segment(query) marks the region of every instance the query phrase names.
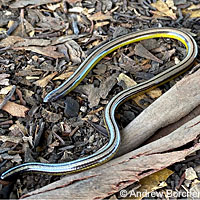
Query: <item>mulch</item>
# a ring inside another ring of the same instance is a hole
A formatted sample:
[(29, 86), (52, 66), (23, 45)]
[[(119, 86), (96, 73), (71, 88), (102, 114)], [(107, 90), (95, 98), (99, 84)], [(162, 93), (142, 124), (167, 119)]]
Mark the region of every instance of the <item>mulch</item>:
[[(75, 90), (65, 97), (54, 102), (48, 103), (43, 103), (43, 98), (65, 80), (70, 77), (82, 62), (94, 49), (112, 39), (128, 33), (149, 28), (162, 27), (173, 27), (190, 32), (200, 46), (200, 19), (198, 15), (200, 5), (198, 0), (184, 0), (163, 2), (165, 11), (159, 10), (156, 6), (156, 0), (140, 0), (136, 1), (118, 0), (99, 1), (81, 0), (45, 0), (41, 1), (5, 0), (0, 3), (0, 146), (0, 172), (22, 163), (28, 162), (61, 163), (77, 159), (92, 154), (105, 145), (109, 138), (103, 120), (103, 109), (112, 97), (128, 87), (130, 82), (134, 80), (137, 84), (149, 79), (172, 66), (183, 59), (186, 54), (183, 44), (175, 40), (163, 38), (152, 39), (123, 47), (110, 54), (100, 61)], [(152, 94), (147, 94), (127, 102), (119, 108), (116, 114), (116, 119), (121, 130), (141, 113), (147, 107), (185, 75), (185, 74), (160, 87)], [(1, 198), (19, 198), (25, 194), (62, 178), (62, 176), (55, 176), (35, 174), (22, 175), (13, 183), (2, 182), (1, 188)], [(167, 180), (167, 188), (175, 191), (183, 189), (182, 185), (189, 188), (192, 182), (184, 183), (183, 174), (188, 167), (197, 168), (200, 164), (198, 151), (193, 158), (169, 167), (174, 172)], [(196, 174), (200, 177), (200, 169)], [(199, 63), (199, 57), (195, 63)]]

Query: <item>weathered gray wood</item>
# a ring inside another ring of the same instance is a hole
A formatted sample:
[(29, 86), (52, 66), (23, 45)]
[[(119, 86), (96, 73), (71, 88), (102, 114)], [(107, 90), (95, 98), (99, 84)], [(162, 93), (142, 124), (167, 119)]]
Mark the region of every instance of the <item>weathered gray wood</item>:
[(26, 199), (57, 199), (55, 198), (64, 199), (102, 199), (107, 197), (112, 194), (113, 194), (146, 176), (162, 169), (176, 162), (184, 160), (186, 156), (200, 149), (200, 143), (197, 143), (193, 146), (177, 151), (176, 149), (190, 143), (191, 141), (195, 141), (200, 134), (200, 115), (185, 124), (170, 134), (162, 138), (131, 152), (112, 160), (104, 165), (76, 174), (69, 175), (58, 181), (28, 194), (26, 195)]
[(199, 70), (193, 74), (187, 76), (180, 81), (173, 87), (169, 91), (164, 94), (146, 109), (135, 119), (129, 124), (125, 128), (121, 133), (122, 135), (122, 142), (120, 146), (120, 149), (117, 155), (118, 156), (122, 155), (136, 148), (150, 137), (159, 129), (177, 121), (182, 118), (188, 114), (196, 107), (200, 104), (200, 70)]

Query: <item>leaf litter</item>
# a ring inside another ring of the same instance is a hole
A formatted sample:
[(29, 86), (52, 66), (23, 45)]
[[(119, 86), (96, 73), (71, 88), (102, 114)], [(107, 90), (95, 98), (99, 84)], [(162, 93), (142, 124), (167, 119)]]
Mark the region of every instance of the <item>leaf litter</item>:
[[(86, 78), (76, 90), (70, 94), (80, 106), (76, 117), (68, 118), (64, 115), (65, 103), (65, 98), (47, 105), (42, 104), (42, 96), (59, 85), (74, 72), (77, 67), (96, 46), (125, 33), (154, 26), (174, 26), (186, 28), (190, 31), (195, 30), (198, 38), (198, 21), (188, 20), (184, 13), (189, 13), (191, 17), (198, 17), (199, 4), (192, 4), (183, 9), (187, 2), (178, 3), (171, 0), (165, 2), (160, 0), (150, 4), (146, 1), (142, 3), (119, 1), (86, 2), (79, 0), (61, 1), (57, 0), (31, 1), (18, 0), (20, 1), (8, 1), (0, 2), (0, 7), (4, 9), (0, 12), (0, 24), (2, 29), (3, 38), (0, 42), (0, 63), (1, 67), (0, 82), (2, 99), (8, 93), (10, 85), (17, 85), (18, 93), (14, 94), (10, 100), (3, 108), (0, 119), (5, 123), (0, 128), (1, 136), (17, 137), (15, 133), (31, 135), (22, 145), (26, 153), (26, 159), (17, 153), (21, 149), (20, 144), (16, 146), (5, 140), (3, 146), (14, 149), (16, 158), (7, 155), (4, 159), (9, 161), (13, 159), (19, 163), (30, 159), (50, 162), (58, 162), (62, 159), (74, 159), (95, 151), (106, 143), (107, 137), (102, 135), (104, 127), (102, 117), (102, 109), (114, 95), (119, 92), (121, 88), (127, 88), (136, 83), (140, 83), (168, 68), (183, 58), (182, 49), (178, 49), (179, 43), (173, 40), (167, 41), (161, 38), (144, 41), (135, 45), (120, 49), (104, 58)], [(149, 92), (130, 101), (120, 107), (116, 116), (120, 128), (124, 127), (128, 122), (122, 119), (123, 114), (132, 119), (176, 82), (171, 81), (169, 84)], [(72, 149), (56, 154), (56, 149), (63, 145), (63, 141)], [(85, 127), (85, 123), (81, 119), (96, 122), (98, 126)], [(69, 127), (74, 130), (73, 134), (67, 136), (64, 127)], [(8, 129), (13, 124), (18, 126), (16, 133)], [(46, 142), (51, 146), (51, 150), (45, 150)], [(14, 21), (22, 21), (15, 28)], [(12, 163), (8, 162), (6, 168), (13, 167)], [(28, 176), (24, 183), (30, 186)], [(40, 180), (38, 184), (43, 186), (45, 181)], [(45, 184), (56, 179), (51, 177)], [(20, 196), (27, 191), (18, 191)], [(37, 148), (33, 149), (33, 143), (37, 144)], [(9, 36), (3, 34), (6, 30)], [(182, 19), (183, 25), (178, 24)], [(7, 51), (1, 51), (4, 47)], [(8, 9), (4, 10), (5, 4)]]

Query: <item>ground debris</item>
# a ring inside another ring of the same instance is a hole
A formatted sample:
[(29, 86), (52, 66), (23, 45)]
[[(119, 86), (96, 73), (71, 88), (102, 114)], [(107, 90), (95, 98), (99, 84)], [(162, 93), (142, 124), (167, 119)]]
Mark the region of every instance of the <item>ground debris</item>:
[[(59, 100), (47, 103), (43, 103), (43, 98), (51, 91), (60, 85), (73, 74), (84, 61), (86, 57), (111, 40), (128, 33), (150, 28), (165, 27), (173, 27), (187, 31), (195, 38), (198, 46), (200, 37), (199, 14), (200, 7), (198, 1), (194, 0), (187, 1), (183, 0), (138, 0), (134, 1), (118, 0), (85, 1), (81, 0), (35, 0), (31, 1), (23, 0), (5, 0), (0, 2), (0, 129), (0, 160), (2, 164), (1, 173), (17, 164), (28, 162), (61, 163), (77, 159), (92, 154), (105, 145), (108, 140), (108, 135), (103, 118), (104, 108), (112, 97), (118, 94), (124, 89), (135, 86), (151, 78), (183, 60), (187, 53), (185, 46), (175, 39), (159, 38), (146, 40), (122, 47), (109, 54), (99, 62), (83, 80), (77, 88)], [(161, 185), (164, 192), (166, 187), (172, 191), (198, 190), (199, 171), (197, 167), (200, 164), (198, 150), (194, 155), (169, 167), (174, 173)], [(183, 77), (179, 77), (160, 87), (131, 99), (119, 107), (115, 116), (121, 131), (134, 119), (137, 119), (139, 114), (147, 108), (157, 99)], [(19, 178), (7, 198), (16, 199), (29, 192), (60, 179), (59, 177), (36, 175), (26, 175)], [(135, 144), (151, 129), (147, 126), (154, 123), (153, 119), (157, 116), (169, 116), (172, 110), (177, 110), (181, 104), (178, 100), (175, 106), (166, 113), (166, 109), (162, 111), (167, 103), (162, 103), (158, 110), (151, 115), (150, 120), (142, 120), (142, 128), (148, 128), (137, 139), (129, 140)], [(124, 167), (124, 173), (130, 175), (125, 181), (112, 183), (112, 187), (108, 192), (109, 196), (113, 192), (111, 199), (119, 198), (118, 189), (129, 184), (129, 179), (136, 170), (128, 171)], [(194, 169), (198, 178), (187, 180), (185, 175), (190, 166)], [(196, 98), (186, 105), (177, 113), (179, 118), (184, 110), (196, 102)], [(187, 99), (188, 91), (183, 89), (183, 99)], [(167, 100), (173, 102), (175, 94)], [(165, 155), (155, 155), (155, 159), (160, 156), (166, 159)], [(164, 137), (159, 132), (157, 138)], [(135, 175), (130, 181), (138, 179)], [(193, 145), (198, 144), (197, 137)], [(173, 117), (164, 121), (168, 123)], [(128, 147), (128, 143), (125, 144), (124, 150)], [(153, 172), (151, 167), (147, 173)], [(159, 124), (158, 119), (154, 127)], [(195, 64), (200, 63), (198, 58)], [(174, 163), (169, 159), (167, 162)], [(140, 129), (138, 127), (134, 133)], [(142, 176), (146, 173), (141, 172)], [(175, 149), (171, 148), (171, 152)], [(92, 177), (88, 176), (88, 180)]]

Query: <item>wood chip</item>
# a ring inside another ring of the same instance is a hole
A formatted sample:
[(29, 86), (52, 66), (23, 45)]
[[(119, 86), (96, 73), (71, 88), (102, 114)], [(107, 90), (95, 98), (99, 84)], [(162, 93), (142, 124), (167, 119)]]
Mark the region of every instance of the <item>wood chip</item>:
[(18, 144), (22, 141), (22, 138), (21, 137), (11, 136), (2, 136), (1, 134), (0, 139), (0, 141), (5, 142), (12, 142)]
[(46, 87), (46, 86), (49, 82), (50, 80), (51, 82), (52, 78), (58, 74), (58, 72), (54, 72), (54, 73), (48, 75), (42, 79), (39, 80), (33, 83), (36, 84), (38, 86), (44, 88), (42, 87)]
[[(20, 117), (25, 117), (27, 112), (29, 109), (26, 107), (22, 105), (17, 104), (13, 102), (8, 101), (7, 103), (2, 109), (7, 112), (13, 116)], [(4, 102), (2, 101), (4, 100), (0, 99), (0, 103)]]

